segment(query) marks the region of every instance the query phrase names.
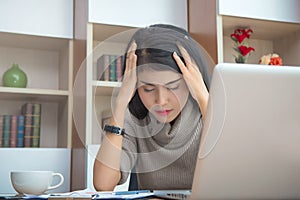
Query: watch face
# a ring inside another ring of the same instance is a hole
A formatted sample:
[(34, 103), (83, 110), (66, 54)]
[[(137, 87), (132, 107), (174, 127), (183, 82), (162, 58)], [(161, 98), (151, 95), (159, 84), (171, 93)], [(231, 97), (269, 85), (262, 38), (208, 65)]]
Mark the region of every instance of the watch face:
[(113, 126), (109, 125), (105, 125), (104, 130), (110, 133), (113, 133), (117, 135), (123, 135), (125, 134), (125, 130), (120, 128), (120, 127)]

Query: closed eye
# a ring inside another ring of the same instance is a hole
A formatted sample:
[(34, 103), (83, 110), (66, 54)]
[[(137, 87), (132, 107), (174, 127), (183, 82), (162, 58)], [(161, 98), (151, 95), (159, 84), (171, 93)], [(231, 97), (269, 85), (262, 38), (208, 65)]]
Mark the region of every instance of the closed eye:
[(178, 85), (171, 87), (167, 87), (168, 90), (174, 90), (178, 89), (180, 85), (178, 83)]
[(155, 87), (150, 85), (145, 85), (144, 87), (143, 85), (143, 90), (146, 92), (151, 92), (155, 90)]
[[(180, 86), (180, 80), (182, 80), (182, 78), (178, 78), (180, 79), (177, 79), (173, 81), (171, 81), (164, 85), (165, 88), (169, 90), (175, 90), (179, 88)], [(155, 90), (156, 86), (155, 84), (149, 83), (148, 83), (141, 81), (142, 84), (145, 84), (141, 86), (145, 93), (146, 92), (153, 92)]]
[(146, 92), (151, 92), (155, 90), (153, 89), (148, 89), (144, 88), (145, 93)]

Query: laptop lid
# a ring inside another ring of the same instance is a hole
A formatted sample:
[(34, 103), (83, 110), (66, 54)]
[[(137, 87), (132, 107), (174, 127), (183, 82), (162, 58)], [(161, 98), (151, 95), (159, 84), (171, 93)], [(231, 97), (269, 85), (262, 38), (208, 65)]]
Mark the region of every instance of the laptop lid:
[(217, 65), (214, 69), (210, 91), (210, 98), (203, 130), (191, 195), (191, 199), (289, 199), (293, 198), (300, 199), (300, 75), (300, 67), (290, 67), (224, 63)]

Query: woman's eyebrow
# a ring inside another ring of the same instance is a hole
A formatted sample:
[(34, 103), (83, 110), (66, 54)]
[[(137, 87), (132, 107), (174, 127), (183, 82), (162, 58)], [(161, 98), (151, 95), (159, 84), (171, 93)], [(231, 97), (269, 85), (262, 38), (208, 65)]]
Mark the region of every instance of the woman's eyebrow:
[[(177, 79), (166, 83), (165, 85), (169, 85), (177, 82), (183, 78), (179, 78)], [(155, 85), (157, 84), (150, 83), (143, 81), (139, 81), (146, 85), (156, 86)]]
[(164, 85), (169, 85), (174, 83), (177, 82), (183, 78), (181, 77), (177, 79), (169, 82)]

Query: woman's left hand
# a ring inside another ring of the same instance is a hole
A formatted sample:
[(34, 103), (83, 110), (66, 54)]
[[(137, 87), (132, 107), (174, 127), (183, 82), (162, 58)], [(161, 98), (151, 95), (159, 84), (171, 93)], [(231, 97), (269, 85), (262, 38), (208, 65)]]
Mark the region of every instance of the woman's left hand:
[(200, 71), (193, 59), (190, 56), (186, 50), (180, 45), (178, 45), (180, 51), (184, 59), (186, 64), (183, 63), (183, 62), (177, 54), (175, 51), (173, 54), (173, 56), (183, 75), (183, 77), (186, 83), (193, 98), (197, 101), (200, 108), (203, 116), (205, 115), (208, 102), (208, 100), (209, 94), (203, 79)]

